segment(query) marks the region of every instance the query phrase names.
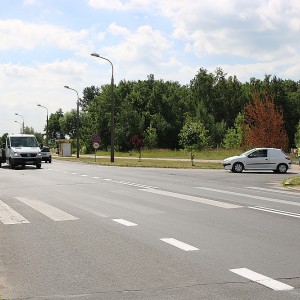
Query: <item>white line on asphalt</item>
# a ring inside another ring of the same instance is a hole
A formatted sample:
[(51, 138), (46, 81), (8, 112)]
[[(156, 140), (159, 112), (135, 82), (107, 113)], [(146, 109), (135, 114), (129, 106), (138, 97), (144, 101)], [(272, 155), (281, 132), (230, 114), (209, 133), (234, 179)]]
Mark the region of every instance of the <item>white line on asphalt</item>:
[(276, 291), (284, 291), (291, 290), (294, 288), (293, 287), (273, 279), (245, 268), (241, 268), (237, 269), (231, 269), (230, 271), (236, 274), (258, 283), (265, 286), (270, 288)]
[(157, 194), (167, 196), (181, 199), (195, 202), (205, 204), (214, 206), (228, 209), (237, 208), (241, 208), (242, 206), (237, 205), (223, 202), (219, 201), (216, 201), (204, 198), (197, 197), (188, 195), (171, 192), (156, 189), (152, 189), (148, 188), (150, 189), (141, 189), (141, 191)]
[(137, 224), (131, 222), (123, 219), (113, 219), (113, 221), (121, 224), (127, 226), (137, 226)]
[(8, 224), (12, 225), (13, 224), (30, 223), (28, 220), (21, 215), (6, 204), (0, 200), (0, 219), (3, 224)]
[(145, 185), (131, 182), (124, 181), (120, 181), (109, 179), (105, 178), (107, 179), (103, 179), (103, 180), (113, 182), (113, 183), (117, 183), (125, 185), (138, 187), (145, 188), (149, 188), (156, 189), (157, 187)]
[(195, 247), (188, 244), (182, 242), (173, 238), (161, 238), (163, 239), (159, 239), (164, 242), (174, 246), (182, 250), (187, 251), (195, 251), (199, 250), (199, 249)]
[(40, 201), (23, 197), (13, 197), (16, 199), (31, 207), (37, 211), (43, 214), (51, 219), (55, 221), (62, 221), (77, 220), (78, 218), (71, 215), (53, 206)]
[(274, 193), (278, 194), (276, 193), (286, 194), (294, 196), (299, 197), (299, 193), (295, 192), (288, 191), (277, 189), (264, 188), (256, 187), (247, 187), (247, 189), (252, 189), (257, 190), (270, 192)]
[(226, 194), (245, 197), (255, 199), (272, 202), (285, 204), (297, 206), (300, 206), (300, 202), (295, 202), (282, 200), (270, 198), (258, 196), (246, 194), (233, 192), (229, 191), (215, 189), (203, 187), (196, 187), (194, 188), (201, 189), (216, 192)]
[(83, 177), (88, 177), (88, 175), (80, 175)]
[(70, 173), (73, 175), (77, 175), (79, 173), (72, 172), (74, 173)]
[(99, 179), (99, 177), (96, 176), (94, 177), (91, 178), (98, 179)]
[(283, 215), (296, 218), (300, 218), (300, 214), (295, 213), (291, 212), (283, 211), (270, 208), (268, 208), (257, 206), (249, 206), (248, 208), (256, 210), (258, 210), (271, 213)]

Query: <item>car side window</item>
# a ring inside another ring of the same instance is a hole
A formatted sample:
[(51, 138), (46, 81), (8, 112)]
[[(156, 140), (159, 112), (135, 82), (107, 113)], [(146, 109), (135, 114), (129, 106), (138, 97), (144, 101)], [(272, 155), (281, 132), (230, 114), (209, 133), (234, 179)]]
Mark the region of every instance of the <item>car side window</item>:
[(261, 149), (259, 150), (258, 150), (250, 154), (250, 155), (247, 157), (252, 158), (267, 157), (267, 149)]

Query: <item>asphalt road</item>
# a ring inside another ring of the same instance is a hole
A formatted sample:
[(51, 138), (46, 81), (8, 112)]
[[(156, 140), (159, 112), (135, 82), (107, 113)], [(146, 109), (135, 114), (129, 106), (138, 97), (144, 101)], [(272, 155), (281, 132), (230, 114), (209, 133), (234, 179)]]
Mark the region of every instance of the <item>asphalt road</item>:
[(41, 170), (33, 168), (11, 170), (6, 167), (0, 168), (0, 299), (56, 299), (215, 299), (300, 299), (300, 193), (281, 189), (280, 181), (293, 173), (283, 175), (271, 173), (245, 172), (237, 174), (222, 170), (181, 170), (107, 167), (55, 161), (51, 164), (43, 163)]

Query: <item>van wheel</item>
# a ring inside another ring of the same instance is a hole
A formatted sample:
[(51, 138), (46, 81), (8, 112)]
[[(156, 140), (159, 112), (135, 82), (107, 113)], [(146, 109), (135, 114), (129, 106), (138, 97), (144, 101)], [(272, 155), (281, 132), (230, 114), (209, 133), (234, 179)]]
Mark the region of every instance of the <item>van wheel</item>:
[(234, 163), (234, 164), (232, 168), (232, 172), (237, 173), (241, 173), (243, 171), (244, 167), (242, 163), (238, 162)]
[(279, 164), (277, 168), (277, 172), (283, 174), (287, 172), (288, 168), (286, 164)]
[(41, 164), (37, 164), (36, 167), (38, 169), (42, 168), (41, 167)]

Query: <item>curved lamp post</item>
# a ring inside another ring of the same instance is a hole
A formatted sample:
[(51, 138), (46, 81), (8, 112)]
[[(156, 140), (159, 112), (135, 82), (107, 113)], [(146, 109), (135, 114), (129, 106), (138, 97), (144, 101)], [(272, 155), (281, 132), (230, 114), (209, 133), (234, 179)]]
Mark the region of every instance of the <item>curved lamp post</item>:
[(14, 121), (14, 122), (19, 124), (20, 126), (20, 131), (22, 131), (22, 124), (20, 122), (16, 121)]
[(92, 56), (103, 59), (107, 61), (111, 64), (112, 71), (111, 82), (111, 162), (114, 162), (114, 135), (115, 137), (114, 128), (114, 111), (115, 107), (114, 98), (114, 81), (113, 70), (113, 66), (112, 62), (108, 59), (104, 57), (103, 57), (96, 53), (92, 53), (91, 56)]
[(74, 89), (69, 87), (70, 86), (63, 86), (67, 89), (69, 89), (75, 91), (77, 95), (77, 112), (76, 129), (77, 145), (77, 158), (79, 158), (79, 153), (80, 149), (79, 142), (79, 96), (77, 90)]
[(47, 113), (46, 128), (46, 144), (48, 147), (48, 111), (47, 107), (43, 106), (39, 104), (36, 105), (38, 106), (46, 109)]
[(22, 125), (22, 134), (24, 134), (24, 117), (21, 115), (17, 113), (14, 114), (21, 117), (22, 117), (23, 122)]

